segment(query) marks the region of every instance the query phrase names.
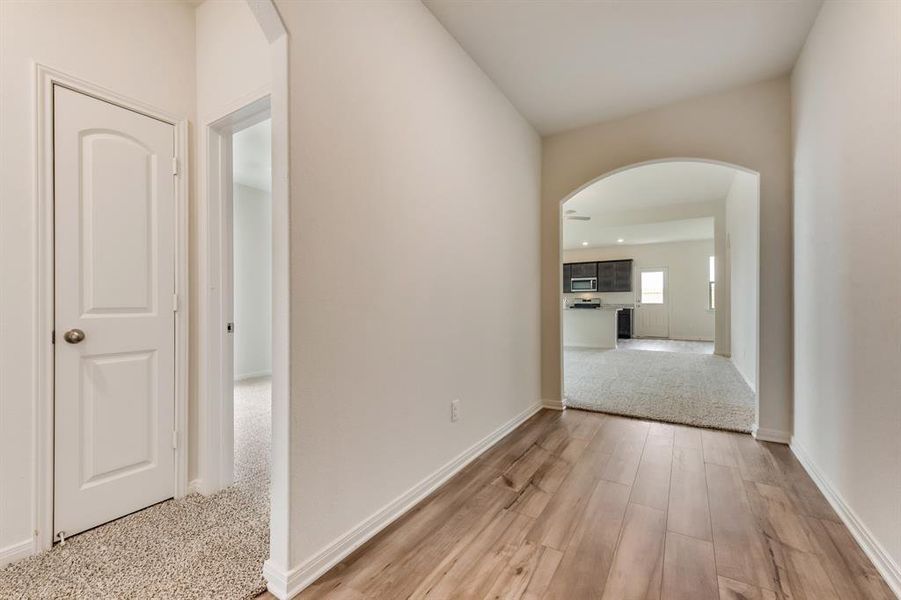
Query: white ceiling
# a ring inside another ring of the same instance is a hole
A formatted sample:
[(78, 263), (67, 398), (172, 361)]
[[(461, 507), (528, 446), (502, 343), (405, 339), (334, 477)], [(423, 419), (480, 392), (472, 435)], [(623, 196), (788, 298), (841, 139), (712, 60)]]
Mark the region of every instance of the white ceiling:
[(588, 247), (615, 245), (621, 238), (624, 244), (642, 244), (707, 239), (713, 239), (713, 217), (716, 204), (726, 198), (737, 171), (730, 167), (709, 163), (683, 161), (648, 164), (626, 170), (601, 179), (578, 192), (563, 204), (564, 216), (571, 215), (592, 217), (589, 221), (563, 219), (563, 248), (567, 250)]
[(271, 120), (268, 119), (235, 133), (233, 137), (232, 159), (233, 165), (233, 182), (266, 191), (271, 191)]
[(564, 210), (575, 210), (580, 214), (588, 215), (649, 208), (688, 203), (708, 202), (724, 198), (730, 188), (736, 169), (717, 164), (689, 161), (674, 161), (648, 164), (626, 170), (604, 178), (586, 187), (564, 203)]
[[(714, 217), (702, 217), (698, 218), (639, 224), (607, 226), (585, 222), (566, 222), (564, 233), (564, 249), (569, 250), (587, 247), (599, 247), (619, 245), (631, 245), (714, 239)], [(622, 244), (617, 241), (623, 239)]]
[(791, 70), (823, 0), (595, 0), (573, 1), (547, 0), (518, 1), (504, 0), (424, 0), (425, 4), (540, 133), (545, 135), (635, 113), (681, 100), (779, 76)]

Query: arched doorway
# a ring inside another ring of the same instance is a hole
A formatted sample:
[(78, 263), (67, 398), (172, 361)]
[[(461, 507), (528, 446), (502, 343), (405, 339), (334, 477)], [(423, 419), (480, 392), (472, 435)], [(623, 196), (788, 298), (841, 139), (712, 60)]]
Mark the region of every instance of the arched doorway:
[(561, 395), (566, 406), (688, 424), (750, 432), (756, 427), (759, 336), (759, 173), (725, 162), (691, 158), (668, 158), (630, 164), (595, 177), (560, 200), (559, 270), (563, 283), (560, 321)]

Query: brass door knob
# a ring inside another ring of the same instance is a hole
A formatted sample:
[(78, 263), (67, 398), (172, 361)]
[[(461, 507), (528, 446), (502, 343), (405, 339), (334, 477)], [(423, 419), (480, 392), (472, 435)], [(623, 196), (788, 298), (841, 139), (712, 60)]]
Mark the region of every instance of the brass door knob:
[(66, 332), (63, 337), (66, 342), (72, 344), (76, 344), (81, 342), (86, 338), (85, 334), (82, 330), (75, 328), (77, 329), (72, 329)]

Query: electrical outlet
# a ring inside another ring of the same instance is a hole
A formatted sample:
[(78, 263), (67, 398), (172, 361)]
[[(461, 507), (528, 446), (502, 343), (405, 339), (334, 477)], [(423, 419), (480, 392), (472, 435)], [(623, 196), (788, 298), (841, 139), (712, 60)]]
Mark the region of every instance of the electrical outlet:
[(460, 416), (460, 403), (459, 398), (451, 401), (451, 421), (454, 422), (458, 421)]

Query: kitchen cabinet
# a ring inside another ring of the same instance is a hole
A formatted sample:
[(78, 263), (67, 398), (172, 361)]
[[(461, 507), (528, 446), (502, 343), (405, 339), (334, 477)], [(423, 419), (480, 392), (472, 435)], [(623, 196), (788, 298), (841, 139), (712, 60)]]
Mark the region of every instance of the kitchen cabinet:
[(572, 293), (571, 280), (582, 278), (597, 278), (597, 292), (627, 292), (632, 291), (632, 259), (622, 260), (594, 262), (567, 263), (563, 264), (563, 293)]
[(632, 291), (632, 284), (633, 264), (632, 260), (623, 260), (614, 262), (614, 276), (613, 291), (622, 292)]
[(602, 262), (597, 263), (598, 271), (598, 284), (597, 288), (598, 292), (607, 292), (614, 291), (615, 281), (615, 263), (611, 262)]
[(598, 276), (598, 263), (594, 262), (588, 262), (584, 263), (571, 263), (572, 271), (572, 278), (594, 278)]

